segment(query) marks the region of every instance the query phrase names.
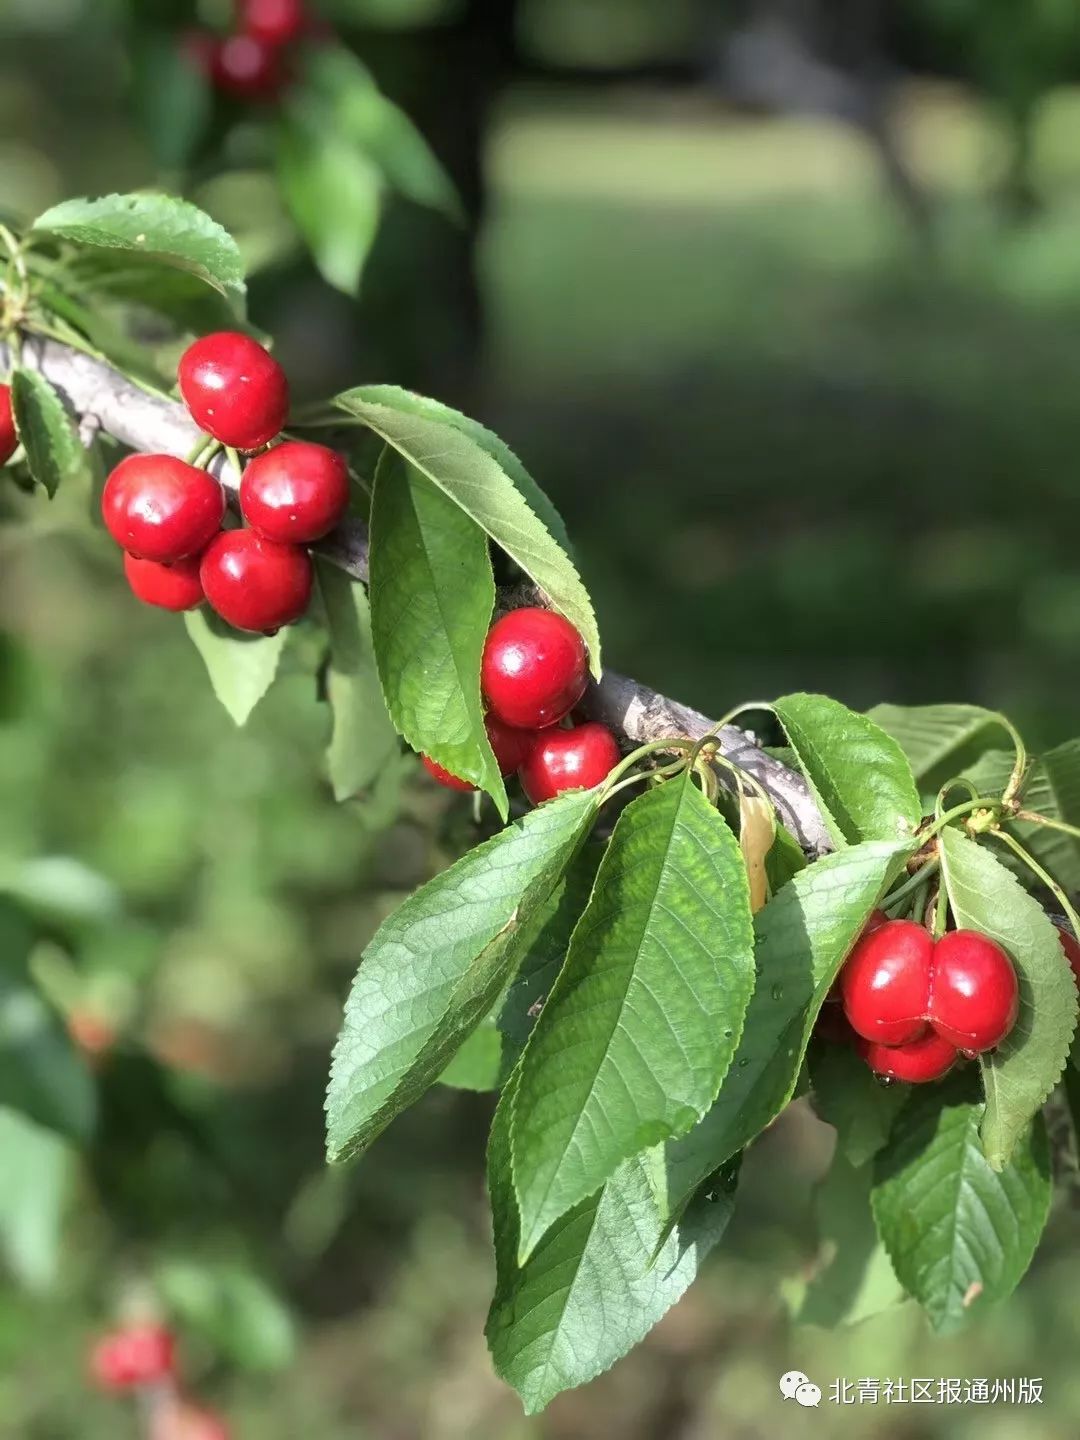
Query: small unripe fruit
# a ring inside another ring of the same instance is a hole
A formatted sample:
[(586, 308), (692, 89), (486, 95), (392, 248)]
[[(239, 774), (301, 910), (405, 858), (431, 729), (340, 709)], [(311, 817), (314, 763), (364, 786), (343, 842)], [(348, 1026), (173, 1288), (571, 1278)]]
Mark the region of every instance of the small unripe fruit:
[(923, 1035), (913, 1041), (897, 1046), (887, 1046), (860, 1038), (857, 1043), (859, 1051), (874, 1073), (884, 1078), (911, 1083), (924, 1083), (942, 1078), (957, 1062), (959, 1058), (956, 1048), (947, 1040), (930, 1029)]
[(206, 600), (226, 622), (239, 630), (270, 634), (300, 618), (305, 612), (310, 601), (313, 579), (311, 562), (307, 552), (298, 547), (277, 544), (250, 530), (237, 530), (220, 533), (205, 551), (200, 568), (200, 576)]
[(601, 783), (621, 759), (615, 736), (604, 726), (594, 721), (573, 728), (545, 730), (536, 736), (530, 753), (518, 772), (525, 792), (532, 804), (539, 804), (567, 790), (591, 788)]
[(932, 992), (928, 1015), (935, 1031), (959, 1050), (972, 1055), (994, 1048), (1012, 1029), (1018, 1013), (1019, 989), (1015, 970), (1007, 954), (989, 937), (974, 931), (958, 930), (944, 934), (934, 948)]
[(193, 556), (165, 565), (125, 553), (124, 562), (125, 575), (132, 591), (143, 603), (174, 612), (181, 612), (196, 608), (203, 601), (203, 591), (200, 576), (200, 556)]
[[(513, 773), (527, 758), (534, 740), (533, 733), (507, 726), (489, 713), (485, 718), (485, 729), (501, 774), (505, 777)], [(471, 783), (454, 775), (425, 754), (421, 759), (426, 770), (440, 785), (463, 792), (473, 792), (477, 787)]]
[(15, 425), (10, 386), (0, 384), (0, 464), (7, 464), (18, 447), (19, 441)]
[(349, 501), (349, 477), (345, 460), (339, 453), (325, 446), (306, 442), (290, 441), (274, 447), (250, 461), (244, 471), (239, 492), (242, 512), (247, 523), (271, 540), (283, 543), (310, 544), (324, 537), (341, 520)]
[(218, 45), (213, 59), (212, 78), (218, 89), (237, 100), (251, 102), (270, 102), (278, 99), (286, 84), (288, 75), (280, 48), (250, 34), (236, 34), (225, 39)]
[(90, 1357), (91, 1376), (101, 1388), (112, 1391), (122, 1391), (159, 1383), (175, 1374), (175, 1338), (167, 1328), (158, 1324), (147, 1323), (128, 1326), (105, 1336), (93, 1347)]
[(930, 975), (934, 943), (928, 931), (911, 921), (894, 919), (861, 936), (839, 975), (845, 1014), (857, 1033), (868, 1040), (889, 1046), (911, 1042), (925, 1032), (930, 993)]
[(243, 32), (273, 46), (281, 46), (301, 38), (308, 25), (307, 7), (302, 0), (239, 0), (237, 11), (238, 24)]
[(190, 412), (201, 428), (223, 444), (245, 451), (260, 449), (279, 434), (288, 416), (289, 390), (285, 372), (267, 350), (252, 338), (239, 332), (217, 332), (195, 341), (183, 355), (178, 368), (179, 389)]
[(584, 693), (588, 676), (587, 653), (583, 638), (572, 624), (556, 612), (536, 607), (527, 607), (508, 612), (493, 625), (486, 639), (481, 668), (481, 686), (493, 712), (508, 725), (525, 729), (540, 729), (556, 724), (567, 715)]
[(201, 551), (219, 530), (225, 513), (225, 494), (216, 480), (200, 470), (170, 455), (129, 455), (110, 473), (102, 494), (102, 511), (105, 524), (113, 539), (127, 551), (140, 558), (169, 565)]

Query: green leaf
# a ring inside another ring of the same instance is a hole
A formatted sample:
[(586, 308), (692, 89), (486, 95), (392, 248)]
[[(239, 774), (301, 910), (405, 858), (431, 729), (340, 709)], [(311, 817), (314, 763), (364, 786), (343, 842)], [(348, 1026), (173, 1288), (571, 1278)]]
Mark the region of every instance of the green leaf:
[(229, 1363), (254, 1372), (281, 1371), (293, 1361), (297, 1345), (293, 1318), (281, 1299), (258, 1274), (237, 1263), (204, 1263), (187, 1260), (171, 1260), (160, 1266), (155, 1275), (156, 1284), (169, 1310), (187, 1332), (193, 1332)]
[(877, 1226), (901, 1284), (922, 1304), (937, 1332), (955, 1330), (973, 1313), (1009, 1295), (1027, 1269), (1047, 1219), (1051, 1192), (1047, 1144), (1041, 1116), (1023, 1132), (1010, 1162), (1000, 1170), (991, 1169), (978, 1139), (984, 1107), (972, 1100), (971, 1076), (959, 1071), (941, 1085), (916, 1087), (895, 1125), (889, 1144), (876, 1158), (872, 1205)]
[(596, 792), (572, 792), (538, 808), (473, 850), (416, 892), (382, 925), (367, 948), (353, 984), (335, 1051), (327, 1100), (329, 1159), (340, 1162), (362, 1151), (400, 1111), (418, 1099), (447, 1067), (455, 1052), (490, 1011), (515, 970), (523, 944), (530, 940), (529, 920), (551, 894), (595, 817)]
[(537, 1413), (558, 1393), (594, 1378), (633, 1348), (679, 1299), (695, 1277), (705, 1257), (723, 1235), (734, 1207), (734, 1183), (711, 1199), (697, 1202), (667, 1238), (656, 1187), (663, 1185), (663, 1151), (654, 1148), (625, 1162), (599, 1193), (575, 1206), (552, 1227), (523, 1268), (518, 1268), (519, 1235), (511, 1171), (509, 1124), (514, 1080), (510, 1081), (498, 1107), (489, 1142), (488, 1177), (495, 1233), (497, 1283), (486, 1331), (496, 1371), (520, 1393), (527, 1414)]
[(237, 310), (242, 310), (245, 290), (243, 261), (238, 246), (225, 229), (194, 205), (170, 195), (147, 194), (110, 195), (101, 199), (78, 199), (65, 201), (45, 212), (31, 227), (35, 233), (52, 235), (76, 245), (112, 253), (124, 265), (136, 254), (148, 262), (189, 272), (229, 299)]
[(486, 535), (462, 509), (389, 447), (377, 466), (371, 515), (369, 564), (374, 647), (382, 688), (393, 722), (410, 745), (459, 777), (490, 793), (505, 821), (509, 810), (505, 786), (486, 734), (480, 686), (480, 663), (496, 597)]
[(31, 475), (53, 498), (62, 483), (75, 483), (89, 489), (92, 478), (91, 461), (79, 438), (76, 426), (56, 391), (43, 375), (35, 371), (15, 370), (11, 382), (11, 398), (18, 435), (24, 447)]
[(691, 1132), (666, 1147), (672, 1215), (677, 1215), (701, 1182), (727, 1162), (774, 1119), (793, 1096), (817, 1014), (839, 970), (882, 894), (891, 884), (911, 849), (910, 845), (868, 842), (822, 857), (795, 876), (755, 917), (757, 982), (734, 1060), (711, 1110)]
[(359, 59), (340, 45), (321, 45), (308, 61), (306, 83), (327, 107), (328, 128), (350, 140), (374, 162), (388, 182), (403, 195), (421, 205), (435, 208), (458, 220), (463, 218), (462, 206), (452, 181), (408, 116), (380, 91), (373, 77)]
[(1064, 1069), (1077, 1019), (1077, 986), (1060, 943), (1058, 932), (1039, 904), (989, 850), (949, 826), (940, 837), (944, 878), (957, 927), (979, 930), (1000, 944), (1012, 959), (1019, 978), (1020, 1008), (1015, 1028), (996, 1049), (980, 1056), (986, 1099), (983, 1139), (989, 1164), (1001, 1170)]
[(212, 96), (208, 80), (201, 67), (187, 55), (175, 32), (155, 28), (138, 34), (132, 46), (133, 94), (136, 113), (160, 170), (171, 171), (184, 169), (206, 133), (212, 113)]
[(921, 818), (921, 805), (909, 764), (897, 743), (871, 721), (826, 696), (793, 693), (776, 701), (774, 708), (784, 727), (802, 770), (823, 811), (831, 837), (836, 845), (867, 840), (890, 840), (913, 833)]
[(398, 741), (385, 706), (376, 670), (368, 598), (362, 586), (351, 581), (341, 570), (327, 562), (316, 558), (315, 569), (327, 621), (330, 650), (325, 686), (333, 717), (333, 729), (327, 757), (330, 778), (336, 800), (343, 801), (368, 789), (398, 749)]
[(821, 1119), (837, 1130), (837, 1150), (855, 1167), (863, 1167), (887, 1141), (893, 1122), (907, 1095), (906, 1087), (894, 1084), (883, 1084), (850, 1045), (823, 1042), (810, 1049), (810, 1073), (815, 1109)]
[(572, 1206), (598, 1190), (624, 1160), (649, 1146), (687, 1131), (711, 1106), (734, 1054), (754, 982), (753, 933), (746, 873), (737, 839), (687, 774), (639, 796), (620, 816), (598, 873), (591, 898), (573, 934), (567, 962), (541, 1014), (521, 1062), (513, 1116), (513, 1168), (521, 1218), (522, 1259), (527, 1258), (547, 1229)]
[(504, 1054), (504, 1037), (497, 1027), (494, 1015), (489, 1015), (467, 1039), (438, 1078), (439, 1083), (455, 1089), (479, 1092), (490, 1092), (498, 1089), (508, 1068)]
[[(1080, 741), (1074, 739), (1031, 761), (1021, 799), (1025, 809), (1075, 825), (1080, 825)], [(1068, 892), (1080, 890), (1080, 842), (1068, 833), (1034, 823), (1011, 821), (1007, 828)], [(989, 751), (963, 772), (983, 795), (1001, 795), (1012, 772), (1014, 756), (1012, 751)]]
[(364, 394), (371, 401), (452, 427), (471, 440), (503, 470), (550, 533), (567, 554), (573, 555), (573, 548), (563, 519), (552, 502), (514, 452), (497, 435), (466, 415), (438, 401), (395, 386), (375, 385), (365, 387)]
[(1001, 722), (994, 713), (976, 705), (947, 704), (906, 707), (882, 704), (869, 711), (868, 718), (889, 734), (901, 747), (923, 792), (936, 793), (940, 786), (956, 776), (966, 765), (971, 764), (1001, 730)]
[(186, 612), (184, 617), (187, 630), (206, 666), (216, 696), (237, 726), (245, 725), (255, 707), (268, 691), (276, 676), (281, 655), (288, 638), (285, 627), (272, 636), (257, 636), (235, 631), (206, 606), (198, 610)]
[(290, 212), (326, 283), (352, 296), (358, 293), (362, 275), (380, 220), (382, 188), (378, 171), (368, 158), (342, 135), (321, 125), (309, 106), (294, 103), (284, 116), (278, 134), (277, 168), (281, 189)]
[(68, 1185), (72, 1172), (72, 1152), (62, 1139), (12, 1111), (0, 1108), (0, 1207), (0, 1255), (12, 1276), (30, 1291), (47, 1291), (59, 1274), (61, 1224)]
[[(878, 1236), (870, 1203), (874, 1169), (868, 1162), (857, 1167), (838, 1146), (829, 1170), (816, 1191), (815, 1204), (821, 1250), (826, 1261), (808, 1283), (796, 1318), (799, 1323), (830, 1328), (855, 1324), (901, 1302), (905, 1296), (885, 1249)], [(907, 1102), (908, 1087), (893, 1087), (901, 1102)]]
[(29, 971), (33, 935), (22, 914), (7, 902), (0, 900), (0, 1106), (15, 1110), (44, 1127), (84, 1143), (91, 1135), (96, 1119), (96, 1091), (88, 1069), (70, 1039), (62, 1021), (41, 994)]
[(363, 422), (455, 501), (531, 577), (552, 602), (578, 629), (588, 646), (594, 675), (600, 674), (599, 637), (590, 599), (569, 557), (525, 499), (497, 453), (492, 453), (474, 433), (466, 433), (456, 424), (416, 409), (407, 393), (380, 387), (354, 389), (336, 397), (335, 406)]

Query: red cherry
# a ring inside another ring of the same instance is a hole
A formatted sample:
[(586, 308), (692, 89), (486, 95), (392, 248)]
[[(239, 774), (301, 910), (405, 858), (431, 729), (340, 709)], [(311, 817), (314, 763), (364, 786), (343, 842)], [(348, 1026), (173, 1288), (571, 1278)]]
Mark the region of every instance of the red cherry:
[(976, 1054), (993, 1048), (1009, 1033), (1017, 1018), (1019, 994), (1016, 972), (1007, 954), (990, 938), (975, 931), (957, 930), (945, 934), (936, 944), (933, 957), (931, 995), (927, 1015), (935, 1031), (955, 1047), (967, 1053)]
[(871, 913), (866, 922), (863, 928), (862, 935), (869, 935), (889, 922), (889, 916), (884, 910), (875, 908)]
[(946, 1074), (957, 1062), (959, 1057), (955, 1046), (932, 1030), (910, 1042), (896, 1046), (889, 1046), (861, 1039), (857, 1041), (858, 1050), (875, 1074), (886, 1078), (913, 1083), (922, 1083), (937, 1080)]
[(136, 455), (128, 456), (111, 473), (102, 492), (102, 512), (107, 529), (119, 545), (139, 558), (170, 564), (201, 551), (220, 528), (225, 512), (225, 495), (220, 484), (204, 472), (170, 455)]
[(277, 544), (250, 530), (234, 530), (220, 533), (206, 550), (201, 563), (200, 576), (206, 599), (215, 611), (232, 626), (243, 631), (272, 633), (300, 618), (309, 606), (313, 579), (311, 562), (307, 552), (298, 547)]
[(213, 58), (212, 77), (218, 89), (240, 101), (269, 102), (279, 97), (289, 78), (281, 49), (251, 34), (237, 34), (229, 37), (220, 43)]
[(237, 12), (238, 24), (243, 32), (273, 46), (281, 46), (300, 38), (307, 27), (308, 21), (306, 6), (302, 0), (238, 0)]
[(573, 728), (546, 730), (535, 737), (535, 742), (519, 773), (525, 793), (533, 804), (539, 804), (567, 790), (591, 788), (603, 781), (620, 760), (620, 752), (614, 736), (605, 726), (594, 721)]
[(563, 616), (543, 608), (528, 607), (508, 612), (491, 627), (485, 644), (481, 670), (482, 689), (493, 711), (505, 724), (524, 729), (539, 729), (555, 724), (567, 715), (583, 694), (587, 681), (587, 651), (581, 635)]
[(1068, 959), (1079, 987), (1080, 985), (1080, 945), (1070, 930), (1059, 924), (1059, 936), (1063, 951)]
[[(489, 713), (485, 718), (485, 728), (501, 774), (505, 777), (517, 770), (529, 754), (534, 740), (533, 734), (506, 725), (493, 715)], [(454, 775), (425, 754), (421, 758), (424, 766), (437, 782), (448, 788), (464, 792), (474, 791), (477, 787), (471, 783)]]
[(202, 585), (199, 577), (200, 556), (191, 556), (167, 566), (125, 553), (124, 562), (125, 575), (132, 591), (143, 603), (175, 612), (195, 609), (204, 599)]
[(846, 1016), (861, 1037), (883, 1044), (898, 1045), (913, 1041), (925, 1032), (930, 993), (930, 976), (934, 945), (929, 932), (912, 921), (894, 919), (861, 936), (841, 972), (839, 983)]
[(90, 1369), (92, 1377), (101, 1388), (115, 1392), (161, 1382), (175, 1373), (175, 1338), (167, 1328), (158, 1324), (145, 1323), (126, 1327), (102, 1337), (91, 1350)]
[(219, 332), (199, 338), (185, 351), (178, 368), (179, 389), (188, 408), (200, 427), (222, 443), (246, 451), (261, 448), (280, 433), (289, 412), (289, 388), (283, 369), (264, 347), (250, 337), (237, 332)]
[(0, 384), (0, 464), (6, 464), (18, 447), (19, 441), (15, 425), (10, 386)]
[(253, 459), (246, 467), (240, 485), (240, 504), (245, 520), (269, 539), (283, 543), (308, 544), (321, 539), (339, 522), (349, 502), (349, 481), (347, 465), (338, 452), (318, 444), (294, 441), (278, 445)]

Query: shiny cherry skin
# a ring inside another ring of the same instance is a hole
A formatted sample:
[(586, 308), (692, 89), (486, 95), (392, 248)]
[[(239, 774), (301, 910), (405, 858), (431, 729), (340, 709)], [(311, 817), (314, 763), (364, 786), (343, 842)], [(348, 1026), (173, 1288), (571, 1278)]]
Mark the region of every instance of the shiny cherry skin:
[(252, 338), (239, 332), (217, 332), (195, 341), (182, 356), (178, 371), (179, 388), (190, 413), (202, 429), (224, 444), (245, 451), (260, 449), (279, 434), (288, 416), (289, 390), (284, 370), (265, 348)]
[(519, 775), (525, 794), (535, 806), (568, 790), (592, 788), (604, 780), (622, 757), (612, 732), (598, 722), (589, 722), (569, 729), (547, 729), (536, 735), (530, 753), (520, 768)]
[(960, 1057), (955, 1046), (931, 1029), (917, 1039), (897, 1046), (888, 1046), (860, 1038), (857, 1042), (859, 1051), (873, 1072), (884, 1078), (912, 1083), (924, 1083), (940, 1079), (952, 1069)]
[(132, 592), (143, 603), (174, 612), (181, 612), (196, 608), (204, 599), (200, 573), (200, 556), (193, 556), (177, 561), (171, 565), (164, 565), (125, 553), (124, 562), (125, 574)]
[[(508, 726), (489, 713), (485, 718), (485, 729), (501, 774), (505, 777), (517, 770), (527, 757), (534, 741), (533, 733)], [(421, 759), (426, 770), (441, 785), (462, 792), (473, 792), (477, 787), (471, 783), (454, 775), (425, 754)]]
[(1080, 945), (1070, 930), (1066, 929), (1064, 925), (1058, 925), (1059, 935), (1062, 948), (1069, 962), (1079, 987), (1080, 985)]
[(134, 455), (125, 458), (109, 475), (102, 494), (102, 512), (106, 527), (115, 541), (134, 556), (170, 565), (202, 550), (220, 529), (225, 513), (225, 495), (219, 483), (204, 472), (170, 455)]
[(254, 458), (246, 467), (240, 485), (240, 506), (246, 522), (268, 538), (281, 543), (310, 544), (324, 537), (341, 519), (349, 503), (349, 476), (344, 457), (328, 447), (308, 442), (287, 441)]
[(1012, 1029), (1018, 1013), (1019, 990), (1016, 972), (1007, 954), (989, 937), (974, 931), (958, 930), (946, 933), (934, 947), (931, 998), (927, 1013), (934, 1030), (957, 1049), (972, 1055), (994, 1048)]
[(242, 32), (272, 46), (279, 47), (300, 39), (308, 27), (309, 18), (304, 0), (239, 0), (237, 7), (238, 26)]
[(300, 618), (306, 612), (311, 596), (313, 577), (311, 560), (306, 551), (298, 547), (277, 544), (250, 530), (235, 530), (220, 533), (206, 550), (201, 562), (200, 577), (207, 602), (229, 624), (242, 631), (270, 634)]
[(861, 936), (840, 974), (840, 985), (845, 1014), (857, 1033), (867, 1040), (890, 1046), (912, 1042), (925, 1032), (931, 985), (931, 967), (935, 945), (926, 929), (909, 920), (892, 920)]
[(580, 633), (562, 615), (539, 607), (525, 607), (506, 613), (492, 627), (485, 642), (481, 670), (481, 685), (492, 711), (506, 724), (523, 729), (539, 729), (554, 725), (566, 716), (584, 693), (588, 674), (587, 651)]
[[(880, 909), (874, 909), (868, 918), (861, 933), (860, 938), (865, 937), (888, 922), (889, 917), (885, 911)], [(842, 999), (839, 974), (832, 983), (826, 997), (826, 1004), (840, 1004)]]
[(90, 1373), (99, 1387), (111, 1391), (123, 1391), (159, 1383), (174, 1375), (176, 1367), (175, 1338), (170, 1330), (160, 1324), (145, 1323), (130, 1325), (102, 1337), (93, 1347), (90, 1357)]
[(18, 447), (19, 441), (15, 426), (10, 387), (6, 385), (0, 385), (0, 464), (7, 464)]
[(281, 48), (251, 34), (243, 33), (230, 36), (219, 42), (213, 55), (211, 73), (213, 82), (219, 91), (239, 101), (252, 103), (271, 102), (279, 98), (289, 78)]

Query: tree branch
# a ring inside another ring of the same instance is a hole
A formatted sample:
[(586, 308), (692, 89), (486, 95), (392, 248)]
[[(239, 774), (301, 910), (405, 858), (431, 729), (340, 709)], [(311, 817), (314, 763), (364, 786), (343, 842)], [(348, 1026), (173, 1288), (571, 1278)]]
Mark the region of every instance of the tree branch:
[[(103, 431), (131, 450), (187, 456), (203, 434), (181, 404), (145, 390), (104, 362), (53, 340), (27, 335), (22, 344), (21, 365), (39, 370), (62, 396), (86, 440)], [(583, 706), (590, 716), (608, 725), (629, 748), (669, 736), (684, 736), (697, 740), (715, 729), (708, 717), (627, 677), (608, 671), (588, 692)], [(822, 816), (801, 776), (761, 750), (745, 732), (731, 725), (718, 731), (723, 754), (763, 785), (776, 807), (779, 817), (809, 854), (818, 855), (832, 848)], [(368, 536), (363, 523), (351, 518), (314, 549), (357, 581), (368, 580)], [(234, 496), (240, 478), (221, 454), (210, 468)], [(0, 343), (0, 367), (9, 368), (12, 358), (8, 347)]]

